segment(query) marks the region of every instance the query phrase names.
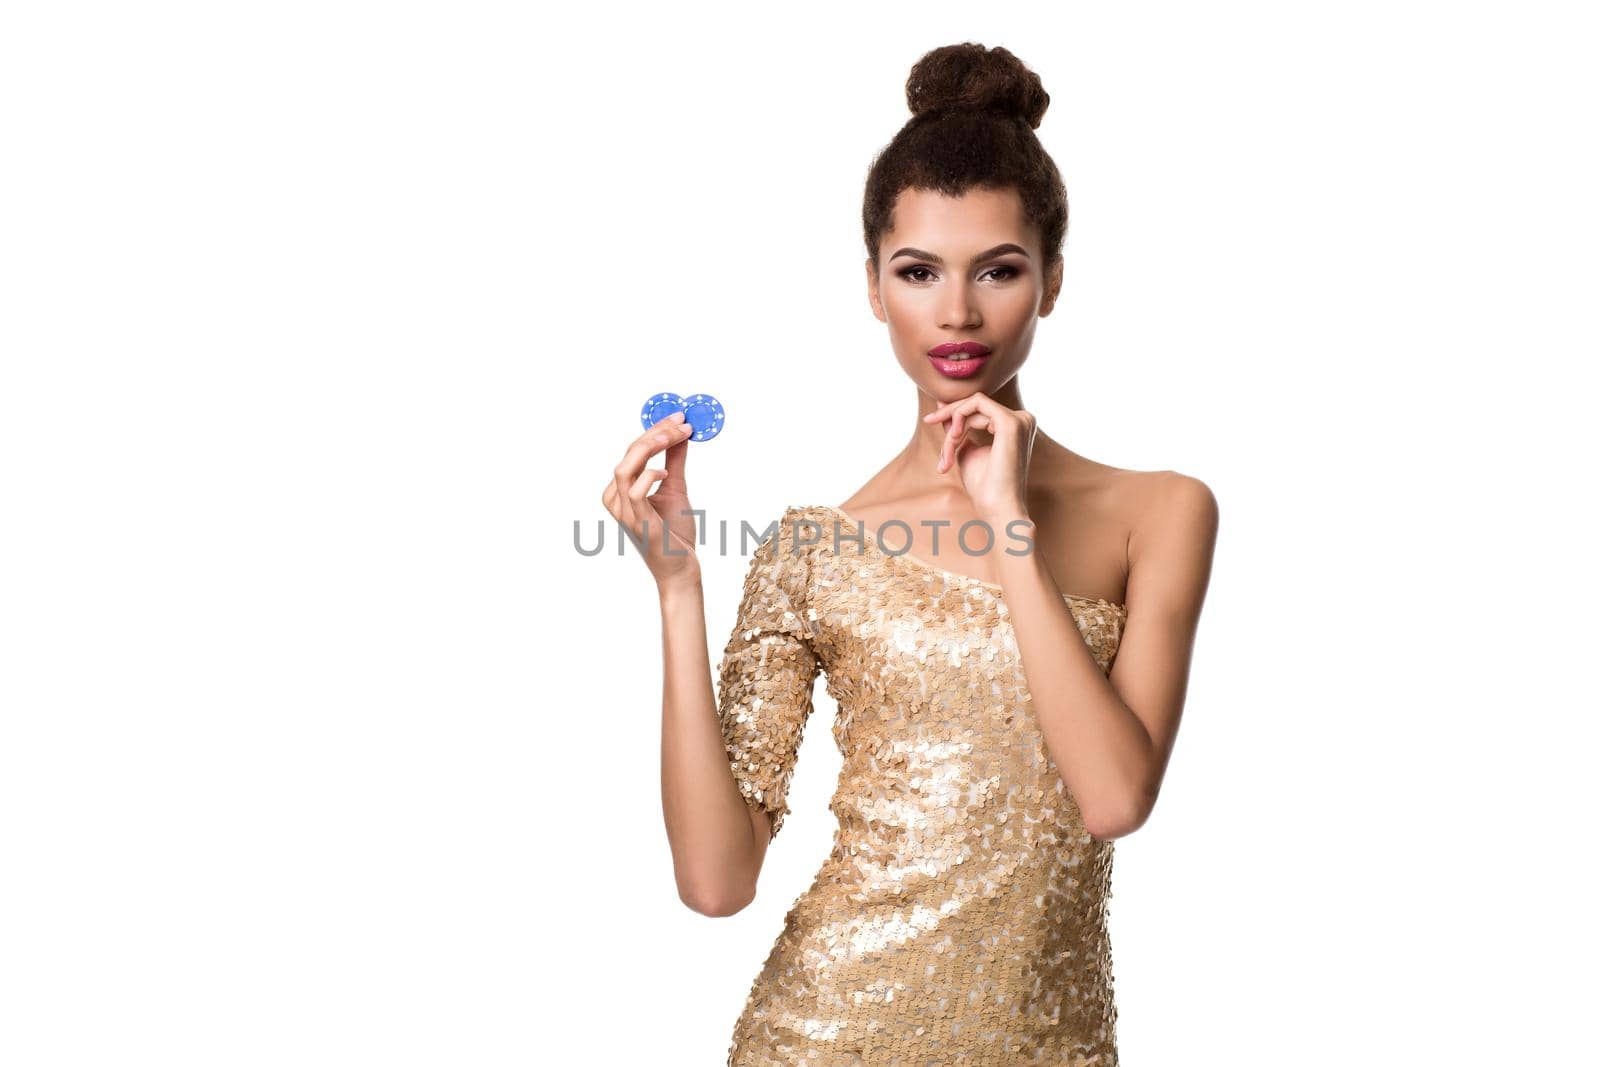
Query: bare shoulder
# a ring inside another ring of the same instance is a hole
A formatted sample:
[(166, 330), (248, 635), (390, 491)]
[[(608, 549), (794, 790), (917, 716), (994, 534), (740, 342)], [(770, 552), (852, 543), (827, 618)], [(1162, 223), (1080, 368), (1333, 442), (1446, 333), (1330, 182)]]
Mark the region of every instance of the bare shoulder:
[(1144, 470), (1115, 467), (1056, 447), (1041, 472), (1041, 492), (1035, 501), (1044, 512), (1088, 514), (1098, 523), (1122, 529), (1130, 540), (1141, 529), (1181, 521), (1183, 516), (1202, 521), (1216, 514), (1216, 500), (1209, 487), (1198, 478), (1172, 470)]
[(1133, 597), (1136, 585), (1144, 585), (1147, 602), (1150, 582), (1135, 583), (1135, 563), (1143, 556), (1145, 579), (1154, 579), (1162, 568), (1151, 563), (1159, 555), (1172, 553), (1174, 542), (1187, 543), (1186, 554), (1208, 556), (1216, 522), (1216, 501), (1209, 487), (1200, 479), (1172, 470), (1139, 470), (1108, 465), (1058, 447), (1050, 447), (1040, 473), (1040, 493), (1032, 503), (1041, 528), (1052, 531), (1049, 541), (1062, 565), (1058, 578), (1074, 583), (1073, 588), (1118, 591)]
[(1192, 622), (1197, 618), (1208, 587), (1219, 522), (1219, 506), (1211, 487), (1197, 477), (1170, 470), (1137, 473), (1129, 493), (1133, 509), (1128, 542), (1129, 598), (1172, 619)]
[(1172, 470), (1148, 471), (1119, 471), (1122, 491), (1125, 497), (1132, 526), (1136, 534), (1141, 528), (1151, 530), (1215, 527), (1218, 516), (1218, 505), (1214, 494), (1207, 484), (1199, 478)]

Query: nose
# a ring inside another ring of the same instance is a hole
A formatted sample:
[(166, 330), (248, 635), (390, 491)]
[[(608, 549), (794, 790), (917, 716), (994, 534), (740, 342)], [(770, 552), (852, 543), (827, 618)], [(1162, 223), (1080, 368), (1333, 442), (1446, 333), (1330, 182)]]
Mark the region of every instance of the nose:
[(946, 286), (940, 308), (941, 328), (972, 329), (980, 324), (977, 304), (967, 282), (963, 282)]

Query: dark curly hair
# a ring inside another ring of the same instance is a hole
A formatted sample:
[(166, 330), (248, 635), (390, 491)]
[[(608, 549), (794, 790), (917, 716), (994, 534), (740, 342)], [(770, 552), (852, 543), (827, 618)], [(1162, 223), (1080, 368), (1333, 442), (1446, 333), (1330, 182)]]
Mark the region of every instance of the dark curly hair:
[(1040, 78), (1007, 49), (968, 42), (939, 47), (923, 55), (913, 66), (905, 88), (912, 117), (872, 162), (866, 182), (863, 210), (864, 238), (876, 270), (882, 236), (892, 228), (894, 203), (902, 189), (924, 189), (958, 197), (972, 188), (1014, 188), (1019, 194), (1026, 219), (1039, 228), (1046, 269), (1061, 258), (1068, 218), (1066, 190), (1056, 165), (1033, 132), (1040, 124), (1050, 101)]

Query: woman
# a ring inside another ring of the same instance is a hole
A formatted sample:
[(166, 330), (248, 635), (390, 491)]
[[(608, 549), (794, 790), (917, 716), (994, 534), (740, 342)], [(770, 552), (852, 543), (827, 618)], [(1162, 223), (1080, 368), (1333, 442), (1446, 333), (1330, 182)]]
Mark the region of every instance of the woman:
[[(1040, 319), (1060, 295), (1067, 204), (1059, 173), (1034, 134), (1049, 101), (1039, 79), (1007, 50), (964, 43), (933, 50), (914, 66), (907, 87), (913, 117), (872, 165), (864, 202), (868, 298), (916, 392), (919, 418), (908, 445), (843, 505), (792, 506), (754, 552), (713, 697), (693, 521), (683, 473), (689, 431), (680, 417), (656, 425), (629, 448), (602, 497), (610, 513), (644, 538), (644, 557), (659, 586), (664, 636), (663, 807), (681, 897), (705, 915), (733, 914), (752, 900), (767, 847), (782, 826), (790, 777), (819, 671), (840, 708), (833, 730), (845, 760), (831, 808), (840, 822), (832, 855), (792, 910), (736, 1024), (729, 1064), (1116, 1064), (1116, 1016), (1106, 915), (1114, 843), (1149, 817), (1174, 743), (1217, 526), (1217, 505), (1205, 484), (1184, 474), (1122, 470), (1080, 456), (1038, 430), (1017, 382)], [(665, 448), (665, 469), (645, 468)]]

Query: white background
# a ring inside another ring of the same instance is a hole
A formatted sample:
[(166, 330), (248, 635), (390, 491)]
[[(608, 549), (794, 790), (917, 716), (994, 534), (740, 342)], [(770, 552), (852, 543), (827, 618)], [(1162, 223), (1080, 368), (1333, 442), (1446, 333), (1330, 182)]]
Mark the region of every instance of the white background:
[[(692, 499), (714, 516), (763, 524), (790, 504), (841, 503), (910, 437), (916, 403), (865, 300), (859, 215), (866, 167), (905, 119), (904, 76), (924, 50), (963, 39), (1007, 46), (1041, 74), (1053, 101), (1039, 133), (1064, 173), (1071, 205), (1064, 295), (1021, 378), (1044, 432), (1102, 463), (1199, 476), (1220, 500), (1221, 532), (1180, 741), (1155, 815), (1117, 846), (1112, 929), (1124, 1064), (1575, 1063), (1589, 1053), (1595, 938), (1589, 757), (1595, 741), (1592, 415), (1597, 231), (1593, 54), (1575, 5), (1385, 3), (942, 6), (536, 8), (512, 4), (9, 5), (0, 20), (0, 495), (0, 707), (0, 1059), (9, 1064), (718, 1064), (758, 966), (831, 843), (832, 704), (820, 687), (790, 803), (754, 905), (728, 920), (697, 916), (676, 899), (659, 800), (660, 637), (653, 584), (636, 558), (578, 556), (571, 526), (600, 520), (599, 495), (651, 392), (712, 391), (728, 406), (727, 430), (689, 454)], [(731, 626), (745, 558), (707, 559), (708, 627), (717, 653)]]

